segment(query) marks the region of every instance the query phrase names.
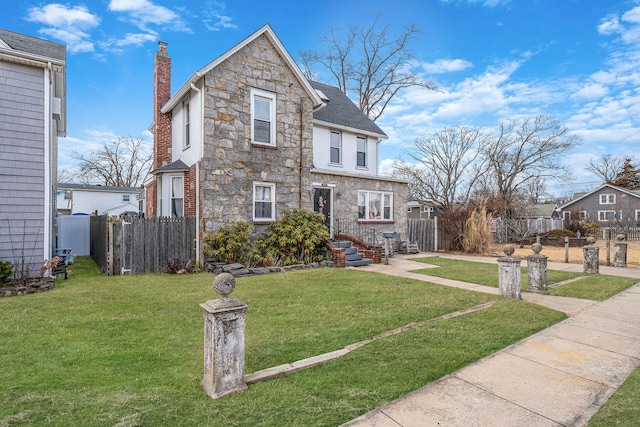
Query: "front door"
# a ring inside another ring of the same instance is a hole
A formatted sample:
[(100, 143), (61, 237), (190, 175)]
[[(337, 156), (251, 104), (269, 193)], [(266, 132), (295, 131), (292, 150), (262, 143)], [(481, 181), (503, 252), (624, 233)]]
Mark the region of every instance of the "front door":
[(315, 188), (314, 197), (314, 211), (318, 212), (323, 214), (325, 218), (325, 223), (328, 228), (331, 229), (331, 188)]

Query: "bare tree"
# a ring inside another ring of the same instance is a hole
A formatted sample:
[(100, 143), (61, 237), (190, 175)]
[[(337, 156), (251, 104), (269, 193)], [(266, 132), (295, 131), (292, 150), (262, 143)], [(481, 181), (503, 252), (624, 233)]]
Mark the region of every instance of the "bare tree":
[(589, 164), (585, 169), (595, 174), (605, 183), (610, 183), (615, 181), (617, 175), (622, 169), (625, 160), (624, 156), (605, 154), (598, 161), (590, 160)]
[(527, 185), (533, 181), (542, 179), (557, 180), (566, 180), (572, 177), (570, 167), (563, 161), (563, 156), (571, 149), (579, 144), (578, 137), (569, 133), (567, 128), (563, 126), (550, 115), (541, 115), (536, 117), (510, 121), (509, 123), (501, 123), (493, 140), (484, 146), (483, 157), (487, 160), (491, 175), (495, 182), (498, 195), (503, 201), (505, 209), (504, 217), (510, 217), (510, 211), (523, 202), (521, 198)]
[(542, 199), (548, 196), (547, 192), (546, 181), (539, 177), (535, 177), (535, 178), (528, 181), (525, 186), (524, 190), (525, 199), (528, 204), (536, 204), (541, 203)]
[(442, 129), (429, 136), (416, 139), (414, 149), (406, 153), (416, 164), (409, 163), (400, 158), (394, 162), (394, 175), (408, 179), (410, 195), (415, 199), (433, 201), (445, 209), (457, 202), (467, 202), (476, 182), (484, 172), (483, 159), (479, 156), (483, 152), (482, 148), (487, 142), (487, 134), (481, 130), (463, 126), (455, 127)]
[(139, 185), (147, 174), (152, 161), (152, 154), (149, 143), (140, 138), (124, 137), (118, 136), (117, 139), (103, 144), (99, 149), (88, 154), (80, 153), (74, 150), (72, 157), (78, 161), (79, 175), (81, 182), (114, 186), (126, 186), (131, 187)]
[(72, 172), (68, 169), (64, 168), (58, 168), (57, 173), (57, 182), (60, 183), (69, 183), (73, 182), (74, 176)]
[(414, 25), (409, 26), (398, 38), (388, 39), (389, 25), (378, 30), (379, 15), (369, 27), (350, 26), (345, 36), (341, 36), (336, 29), (330, 29), (328, 34), (320, 39), (326, 46), (325, 51), (303, 51), (299, 53), (305, 72), (310, 79), (313, 75), (313, 66), (318, 65), (328, 70), (338, 87), (345, 93), (358, 99), (359, 108), (371, 119), (375, 121), (383, 114), (388, 104), (402, 88), (422, 87), (432, 90), (437, 89), (433, 83), (424, 81), (415, 73), (411, 71), (411, 63), (414, 58), (409, 49), (409, 43), (419, 31)]

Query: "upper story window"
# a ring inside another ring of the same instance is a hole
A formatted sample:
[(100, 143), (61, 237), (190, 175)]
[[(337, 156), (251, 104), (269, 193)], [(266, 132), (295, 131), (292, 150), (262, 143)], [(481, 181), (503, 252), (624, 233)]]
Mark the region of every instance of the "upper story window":
[(183, 177), (171, 177), (171, 215), (173, 216), (180, 217), (184, 216), (184, 190)]
[(275, 183), (254, 182), (253, 187), (253, 215), (254, 221), (271, 221), (275, 220)]
[(190, 148), (190, 123), (191, 119), (190, 108), (190, 103), (188, 100), (183, 103), (184, 134), (183, 137), (183, 149)]
[(255, 89), (251, 89), (251, 109), (252, 131), (251, 142), (257, 144), (271, 145), (276, 146), (275, 127), (275, 115), (276, 98), (275, 94)]
[(123, 194), (122, 197), (122, 202), (130, 202), (130, 195), (128, 194)]
[(389, 221), (393, 220), (393, 193), (374, 191), (358, 191), (358, 220), (383, 221)]
[(600, 204), (615, 204), (616, 202), (616, 195), (614, 194), (601, 194), (600, 197)]
[(340, 132), (335, 131), (331, 131), (330, 138), (330, 163), (335, 164), (342, 164), (342, 136)]
[(357, 136), (357, 167), (367, 167), (367, 142), (366, 138), (361, 136)]

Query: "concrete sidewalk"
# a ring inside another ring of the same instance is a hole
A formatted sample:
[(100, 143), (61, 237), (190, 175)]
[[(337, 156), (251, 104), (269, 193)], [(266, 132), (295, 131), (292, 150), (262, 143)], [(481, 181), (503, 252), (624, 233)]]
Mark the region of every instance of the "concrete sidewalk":
[[(640, 363), (640, 283), (604, 302), (597, 303), (592, 301), (535, 294), (523, 293), (523, 299), (568, 313), (570, 318), (454, 373), (385, 405), (344, 425), (349, 427), (362, 426), (382, 427), (441, 426), (582, 426), (593, 416)], [(396, 255), (390, 259), (389, 265), (382, 264), (366, 267), (366, 270), (422, 280), (483, 292), (497, 293), (498, 289), (412, 273), (409, 270), (425, 268), (425, 264), (411, 261), (410, 257)], [(640, 282), (640, 271), (636, 269), (600, 267), (600, 273), (638, 278)], [(549, 263), (548, 268), (582, 272), (582, 264)], [(431, 255), (454, 257), (479, 262), (492, 262), (497, 264), (497, 259), (438, 254), (420, 254), (419, 258)]]

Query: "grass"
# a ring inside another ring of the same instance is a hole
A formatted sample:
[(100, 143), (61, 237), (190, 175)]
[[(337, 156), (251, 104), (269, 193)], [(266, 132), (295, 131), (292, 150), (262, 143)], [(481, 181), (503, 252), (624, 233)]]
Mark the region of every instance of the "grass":
[(640, 402), (640, 368), (637, 368), (626, 380), (605, 405), (588, 424), (589, 427), (609, 427), (613, 426), (628, 427), (636, 427), (640, 418), (640, 407), (637, 402)]
[[(550, 290), (546, 294), (588, 299), (596, 301), (603, 301), (637, 283), (636, 279), (604, 275), (583, 275), (582, 273), (548, 270), (547, 279), (548, 286), (573, 278), (585, 276), (576, 281)], [(479, 284), (487, 286), (498, 287), (498, 269), (496, 264), (468, 261), (464, 261), (438, 257), (425, 257), (411, 260), (438, 266), (437, 267), (418, 270), (413, 272), (428, 275)], [(527, 290), (527, 268), (521, 268), (521, 282), (522, 292)]]
[(324, 269), (297, 271), (239, 279), (233, 296), (248, 304), (246, 332), (246, 372), (252, 372), (336, 349), (394, 328), (493, 300), (499, 300), (492, 308), (429, 325), (368, 344), (331, 363), (268, 382), (251, 385), (247, 392), (211, 401), (200, 385), (203, 373), (203, 314), (199, 304), (216, 296), (211, 287), (212, 275), (158, 275), (103, 277), (89, 258), (79, 257), (68, 281), (58, 280), (54, 291), (0, 300), (0, 426), (29, 425), (79, 426), (194, 425), (235, 426), (336, 426), (437, 379), (564, 319), (561, 313), (527, 303), (405, 279), (352, 270)]

